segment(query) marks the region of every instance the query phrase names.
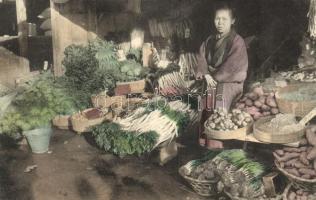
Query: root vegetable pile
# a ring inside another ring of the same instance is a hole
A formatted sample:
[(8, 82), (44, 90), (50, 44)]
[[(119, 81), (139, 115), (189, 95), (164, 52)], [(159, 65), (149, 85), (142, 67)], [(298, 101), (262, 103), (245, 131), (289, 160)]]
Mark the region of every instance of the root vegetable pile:
[(316, 193), (312, 193), (305, 191), (302, 189), (297, 189), (291, 188), (288, 194), (287, 195), (288, 200), (315, 200), (316, 198)]
[(267, 116), (274, 115), (279, 113), (279, 110), (276, 102), (275, 99), (274, 93), (264, 93), (262, 87), (257, 87), (252, 90), (252, 92), (246, 94), (240, 99), (238, 103), (236, 103), (235, 108), (240, 109), (248, 113), (252, 116), (254, 120), (256, 120), (262, 117)]
[(212, 129), (215, 130), (224, 131), (235, 130), (239, 128), (246, 127), (248, 124), (252, 122), (252, 118), (249, 114), (238, 109), (233, 109), (231, 113), (229, 113), (224, 109), (220, 108), (214, 110), (214, 114), (211, 115), (207, 122), (207, 126)]
[(306, 130), (306, 137), (300, 141), (300, 147), (294, 148), (286, 147), (282, 149), (274, 151), (273, 154), (279, 166), (289, 173), (295, 176), (305, 179), (316, 179), (316, 126), (312, 126)]

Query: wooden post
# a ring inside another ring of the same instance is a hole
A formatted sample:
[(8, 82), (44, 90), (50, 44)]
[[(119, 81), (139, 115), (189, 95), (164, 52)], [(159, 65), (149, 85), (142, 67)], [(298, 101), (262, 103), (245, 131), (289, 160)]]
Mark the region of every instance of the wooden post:
[(54, 0), (50, 0), (51, 14), (51, 23), (52, 31), (52, 35), (53, 59), (53, 68), (54, 74), (55, 76), (59, 76), (63, 74), (62, 69), (61, 62), (59, 58), (60, 44), (59, 40), (58, 23), (59, 12), (57, 7), (53, 1)]
[(97, 15), (96, 11), (97, 5), (97, 1), (95, 0), (90, 0), (89, 6), (88, 9), (88, 26), (89, 30), (88, 35), (88, 40), (92, 40), (96, 38), (97, 36)]
[(28, 0), (16, 0), (16, 8), (17, 20), (18, 28), (19, 44), (20, 56), (25, 57), (27, 57), (28, 47), (28, 33), (27, 20), (26, 5), (26, 1)]

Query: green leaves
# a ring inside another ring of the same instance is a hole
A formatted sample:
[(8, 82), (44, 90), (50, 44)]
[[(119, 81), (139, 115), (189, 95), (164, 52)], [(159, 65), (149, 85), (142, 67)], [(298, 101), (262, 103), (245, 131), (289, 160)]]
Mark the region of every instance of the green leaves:
[(98, 146), (106, 151), (113, 153), (121, 157), (128, 155), (140, 155), (152, 151), (158, 137), (157, 133), (153, 132), (141, 133), (143, 134), (139, 135), (135, 132), (129, 132), (122, 130), (118, 124), (114, 123), (107, 122), (93, 128), (92, 133), (95, 138), (96, 142)]

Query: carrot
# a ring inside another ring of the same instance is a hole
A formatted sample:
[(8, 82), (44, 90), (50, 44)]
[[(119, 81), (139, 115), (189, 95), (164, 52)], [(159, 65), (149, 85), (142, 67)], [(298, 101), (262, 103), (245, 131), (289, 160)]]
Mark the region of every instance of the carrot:
[(307, 158), (307, 152), (302, 152), (299, 158), (301, 162), (305, 165), (309, 165), (310, 164), (308, 159)]
[(316, 158), (316, 147), (314, 147), (307, 155), (307, 159), (310, 160), (312, 160)]

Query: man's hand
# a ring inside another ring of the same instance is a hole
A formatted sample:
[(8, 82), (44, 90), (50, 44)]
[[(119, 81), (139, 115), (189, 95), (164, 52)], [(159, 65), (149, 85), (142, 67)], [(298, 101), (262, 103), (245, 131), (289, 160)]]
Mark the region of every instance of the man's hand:
[(208, 88), (212, 88), (216, 87), (217, 83), (213, 78), (211, 75), (207, 74), (206, 73), (205, 77), (207, 84)]

